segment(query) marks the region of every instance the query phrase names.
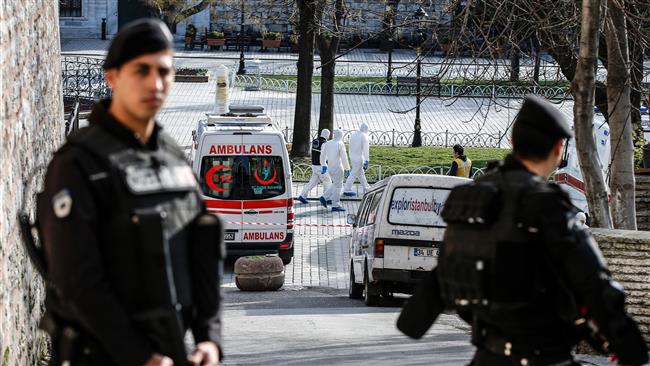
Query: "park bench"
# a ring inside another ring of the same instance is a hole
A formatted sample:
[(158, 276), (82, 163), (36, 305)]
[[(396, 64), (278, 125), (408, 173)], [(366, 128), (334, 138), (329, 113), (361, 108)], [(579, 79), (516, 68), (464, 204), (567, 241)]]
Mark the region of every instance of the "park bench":
[[(441, 87), (440, 78), (435, 76), (429, 77), (420, 77), (421, 95), (426, 96), (430, 96), (433, 89), (437, 89), (437, 96), (440, 97)], [(399, 96), (400, 89), (406, 88), (408, 92), (408, 95), (415, 94), (416, 90), (417, 78), (415, 77), (396, 76), (396, 84), (395, 88), (396, 92), (396, 96)]]

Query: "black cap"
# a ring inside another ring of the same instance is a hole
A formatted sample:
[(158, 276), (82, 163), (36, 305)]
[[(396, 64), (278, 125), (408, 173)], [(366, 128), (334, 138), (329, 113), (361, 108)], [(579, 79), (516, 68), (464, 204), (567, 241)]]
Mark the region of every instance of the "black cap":
[(155, 53), (167, 49), (173, 49), (173, 37), (167, 26), (163, 22), (158, 19), (152, 18), (144, 18), (130, 22), (121, 30), (117, 34), (113, 39), (109, 48), (103, 67), (105, 70), (118, 67), (131, 60), (145, 54)]
[(571, 138), (573, 134), (563, 114), (552, 104), (543, 98), (532, 95), (528, 95), (524, 99), (522, 106), (515, 119), (514, 123), (520, 127), (524, 127), (528, 131), (537, 135), (541, 135), (552, 138)]

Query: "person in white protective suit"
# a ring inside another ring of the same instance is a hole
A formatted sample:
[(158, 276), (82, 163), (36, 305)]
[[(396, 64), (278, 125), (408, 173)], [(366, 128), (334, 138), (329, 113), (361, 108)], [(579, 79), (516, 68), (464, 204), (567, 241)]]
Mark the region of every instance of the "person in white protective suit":
[(326, 190), (331, 186), (332, 182), (330, 176), (326, 172), (325, 174), (321, 173), (321, 165), (320, 158), (323, 145), (326, 143), (330, 136), (330, 131), (327, 129), (323, 129), (318, 137), (312, 141), (311, 155), (312, 163), (312, 172), (310, 180), (304, 187), (298, 199), (298, 200), (304, 204), (308, 203), (306, 198), (308, 194), (319, 182), (323, 184), (324, 190)]
[(341, 205), (340, 199), (343, 183), (344, 176), (348, 177), (350, 168), (347, 156), (345, 146), (342, 140), (344, 134), (340, 129), (336, 129), (333, 134), (333, 139), (324, 144), (321, 150), (321, 155), (320, 159), (321, 167), (321, 173), (326, 173), (329, 171), (332, 181), (332, 185), (324, 193), (320, 198), (321, 204), (327, 208), (327, 201), (331, 199), (332, 211), (346, 211)]
[(362, 123), (359, 130), (350, 136), (349, 151), (351, 166), (351, 172), (346, 181), (343, 193), (346, 196), (354, 196), (357, 194), (352, 190), (352, 186), (357, 178), (361, 185), (363, 193), (364, 193), (370, 188), (365, 175), (365, 171), (369, 166), (369, 147), (368, 128), (367, 124)]

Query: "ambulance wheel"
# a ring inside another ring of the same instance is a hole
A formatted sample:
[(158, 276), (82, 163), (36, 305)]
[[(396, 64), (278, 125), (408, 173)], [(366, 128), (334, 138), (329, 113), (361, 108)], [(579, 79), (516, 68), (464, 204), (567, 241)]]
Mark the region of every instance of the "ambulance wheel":
[(369, 279), (367, 270), (364, 277), (364, 291), (363, 289), (364, 303), (368, 306), (376, 306), (379, 304), (380, 296), (377, 294), (375, 286), (369, 283)]
[(291, 263), (294, 253), (294, 251), (293, 246), (292, 248), (285, 250), (279, 250), (278, 255), (281, 258), (284, 265), (287, 265)]
[(359, 299), (363, 298), (363, 296), (364, 286), (360, 284), (355, 283), (355, 279), (353, 266), (351, 261), (350, 266), (350, 276), (349, 291), (349, 298), (352, 299)]

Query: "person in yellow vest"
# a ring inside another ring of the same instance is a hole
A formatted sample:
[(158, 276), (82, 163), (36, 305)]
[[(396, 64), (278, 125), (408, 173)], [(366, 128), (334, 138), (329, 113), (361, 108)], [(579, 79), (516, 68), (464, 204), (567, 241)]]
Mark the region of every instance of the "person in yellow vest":
[(471, 160), (464, 155), (464, 150), (462, 146), (456, 143), (453, 147), (454, 160), (450, 170), (449, 175), (454, 176), (469, 178), (470, 177), (472, 164)]

